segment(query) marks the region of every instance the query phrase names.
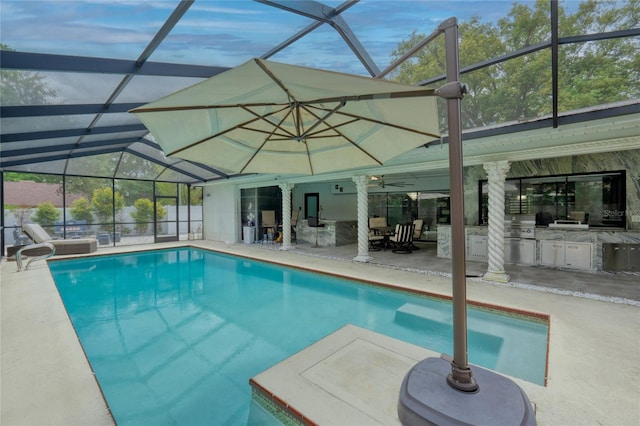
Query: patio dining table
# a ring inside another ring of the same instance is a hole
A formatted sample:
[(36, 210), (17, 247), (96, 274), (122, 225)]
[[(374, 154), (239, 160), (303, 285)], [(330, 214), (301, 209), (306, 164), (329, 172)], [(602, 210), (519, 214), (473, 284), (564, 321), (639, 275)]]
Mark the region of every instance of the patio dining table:
[(395, 226), (385, 226), (383, 227), (372, 227), (371, 229), (378, 235), (382, 235), (383, 237), (383, 245), (385, 249), (389, 247), (390, 247), (390, 242), (389, 238), (394, 235), (395, 231)]

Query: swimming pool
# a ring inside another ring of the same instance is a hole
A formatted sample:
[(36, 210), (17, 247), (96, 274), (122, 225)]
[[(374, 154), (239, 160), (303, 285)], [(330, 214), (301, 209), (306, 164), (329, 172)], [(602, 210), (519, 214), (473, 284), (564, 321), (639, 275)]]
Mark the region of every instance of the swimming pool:
[[(438, 351), (452, 354), (451, 307), (448, 302), (332, 277), (194, 248), (182, 248), (50, 262), (51, 271), (65, 306), (118, 425), (177, 424), (246, 424), (252, 397), (248, 379), (349, 323)], [(468, 311), (469, 345), (469, 362), (540, 384), (544, 383), (548, 328), (546, 323), (507, 316), (473, 308)]]

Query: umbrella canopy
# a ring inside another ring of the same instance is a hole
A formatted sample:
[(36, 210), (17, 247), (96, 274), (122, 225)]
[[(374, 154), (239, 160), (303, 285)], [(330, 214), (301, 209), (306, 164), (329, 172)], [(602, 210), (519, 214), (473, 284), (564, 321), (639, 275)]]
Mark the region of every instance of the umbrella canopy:
[(228, 173), (259, 173), (318, 174), (381, 165), (386, 161), (423, 144), (439, 135), (438, 115), (434, 90), (375, 79), (254, 59), (235, 68), (131, 111), (145, 124), (167, 155), (197, 161)]

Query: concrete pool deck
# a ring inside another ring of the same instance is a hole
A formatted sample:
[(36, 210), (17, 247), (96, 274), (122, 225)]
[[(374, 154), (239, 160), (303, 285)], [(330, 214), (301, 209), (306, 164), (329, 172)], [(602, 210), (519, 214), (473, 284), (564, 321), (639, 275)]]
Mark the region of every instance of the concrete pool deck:
[[(515, 379), (535, 405), (538, 425), (583, 425), (587, 424), (640, 425), (640, 348), (640, 304), (632, 298), (609, 295), (609, 299), (580, 297), (564, 292), (538, 291), (527, 286), (493, 284), (476, 279), (468, 279), (468, 300), (551, 315), (547, 387)], [(0, 262), (1, 354), (0, 425), (93, 425), (114, 424), (44, 262), (35, 262), (29, 271), (17, 273), (15, 262)], [(230, 244), (192, 240), (192, 245), (244, 256), (390, 285), (400, 286), (447, 296), (451, 294), (450, 277), (381, 265), (350, 262), (311, 253), (302, 246), (291, 251), (273, 250), (257, 245)], [(326, 398), (298, 401), (294, 408), (302, 412), (335, 403), (346, 404), (365, 414), (379, 412), (380, 402), (374, 393), (367, 394), (367, 386), (358, 386), (359, 394), (354, 397), (351, 382), (322, 384), (339, 388), (324, 392)], [(185, 242), (115, 248), (101, 248), (95, 255), (184, 245)], [(345, 424), (343, 419), (337, 417), (314, 420), (324, 424)], [(386, 405), (395, 406), (398, 395), (391, 390)], [(640, 288), (640, 277), (630, 277), (629, 284)], [(312, 385), (319, 375), (309, 374), (304, 379)], [(422, 354), (413, 355), (409, 347), (403, 356), (412, 359)], [(336, 343), (330, 353), (339, 353), (343, 346)], [(396, 379), (376, 378), (392, 386)], [(416, 262), (401, 255), (394, 255), (399, 260)], [(347, 367), (346, 363), (332, 363), (336, 368)], [(546, 274), (538, 274), (540, 280), (548, 279)], [(371, 406), (362, 405), (361, 401), (371, 401)], [(363, 345), (357, 345), (357, 351), (362, 352)], [(395, 424), (392, 419), (381, 424)], [(615, 282), (616, 275), (608, 277)]]

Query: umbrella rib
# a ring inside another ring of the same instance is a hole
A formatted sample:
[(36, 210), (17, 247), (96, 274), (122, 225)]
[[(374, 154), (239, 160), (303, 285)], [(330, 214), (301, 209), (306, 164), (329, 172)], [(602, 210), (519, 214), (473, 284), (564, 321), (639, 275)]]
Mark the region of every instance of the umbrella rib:
[[(277, 126), (274, 126), (273, 131), (266, 137), (262, 143), (253, 153), (250, 158), (241, 169), (239, 173), (242, 174), (244, 171), (266, 144), (268, 142), (271, 140), (271, 137), (281, 125), (291, 112), (290, 113), (283, 116)], [(269, 123), (272, 124), (274, 123)]]
[[(321, 129), (315, 132), (307, 134), (306, 139), (312, 139), (322, 137), (338, 137), (342, 135), (337, 129), (341, 127), (347, 126), (358, 121), (359, 120), (355, 118), (338, 124), (333, 125), (326, 123), (327, 129)], [(334, 134), (322, 134), (330, 131), (336, 132)], [(307, 110), (311, 114), (315, 116), (311, 111)]]
[[(327, 123), (328, 129), (324, 129), (314, 133), (307, 132), (306, 138), (311, 138), (320, 134), (328, 130), (335, 130), (340, 127), (351, 124), (360, 120), (382, 125), (417, 134), (439, 138), (440, 134), (422, 131), (412, 128), (382, 121), (371, 118), (356, 115), (346, 112), (337, 110), (334, 112), (338, 115), (351, 118), (351, 120), (335, 125), (331, 125)], [(305, 106), (304, 110), (319, 120), (321, 118), (311, 110), (312, 108), (323, 111), (331, 111), (325, 108), (321, 108), (314, 106)]]
[[(256, 131), (258, 130), (251, 129), (244, 126), (255, 122), (261, 119), (266, 121), (272, 125), (274, 124), (265, 119), (265, 117), (278, 113), (287, 107), (283, 107), (282, 109), (274, 111), (264, 116), (261, 116), (257, 114), (243, 105), (239, 106), (252, 114), (256, 117), (255, 118), (244, 122), (225, 130), (201, 139), (174, 151), (170, 152), (166, 154), (168, 156), (175, 155), (183, 151), (194, 147), (207, 141), (223, 135), (232, 131), (240, 128), (248, 130)], [(273, 104), (276, 105), (282, 105), (280, 104)]]
[(257, 58), (254, 58), (255, 63), (275, 82), (287, 95), (289, 99), (291, 99), (295, 101), (295, 99), (281, 80), (274, 75), (266, 66), (263, 62), (263, 61)]
[(356, 120), (362, 120), (394, 128), (405, 131), (422, 135), (434, 137), (439, 138), (440, 134), (423, 131), (416, 129), (404, 126), (402, 126), (387, 122), (366, 117), (354, 115), (354, 114), (338, 111), (337, 114), (340, 115), (353, 118)]
[(420, 90), (413, 90), (393, 92), (386, 92), (356, 95), (344, 95), (335, 97), (323, 98), (298, 102), (302, 105), (307, 105), (340, 102), (375, 100), (394, 99), (427, 96), (437, 96), (436, 89), (425, 88)]
[[(353, 146), (369, 157), (379, 165), (383, 165), (383, 163), (370, 153), (357, 144), (352, 140), (344, 134), (332, 126), (328, 125), (330, 129), (333, 129), (337, 134), (337, 136), (341, 136)], [(306, 111), (318, 119), (321, 119), (314, 112), (307, 108), (305, 108)], [(311, 170), (313, 171), (313, 168), (311, 164), (311, 159), (309, 153), (309, 149), (308, 144), (305, 144), (307, 149), (310, 165)]]
[[(259, 120), (265, 121), (267, 123), (272, 126), (275, 124), (265, 118), (278, 113), (289, 108), (291, 106), (287, 105), (279, 109), (268, 114), (262, 115), (255, 112), (251, 109), (244, 106), (241, 107), (248, 112), (253, 115)], [(249, 127), (245, 127), (246, 124), (250, 124), (255, 122), (257, 120), (252, 120), (237, 126), (237, 128), (241, 128), (252, 131), (263, 133), (275, 134), (275, 132), (269, 132), (257, 129), (254, 129)], [(287, 137), (285, 136), (295, 137), (295, 135), (284, 128), (280, 127), (282, 123), (291, 112), (287, 113), (281, 120), (276, 127), (276, 131), (278, 128), (286, 133), (286, 135), (281, 135)]]
[(290, 92), (286, 86), (265, 64), (262, 60), (258, 58), (254, 58), (254, 61), (259, 67), (274, 83), (280, 87), (287, 96), (290, 102), (290, 108), (295, 109), (296, 114), (291, 114), (295, 124), (297, 135), (293, 136), (299, 141), (301, 140), (301, 124), (302, 120), (299, 114), (298, 101)]
[(133, 109), (128, 112), (133, 113), (144, 113), (163, 112), (182, 111), (186, 111), (208, 109), (222, 109), (244, 107), (252, 107), (275, 106), (283, 106), (283, 104), (278, 102), (258, 102), (254, 103), (231, 104), (225, 105), (202, 105), (180, 106), (161, 107), (139, 108)]
[[(317, 118), (317, 121), (311, 126), (307, 129), (299, 136), (299, 140), (306, 138), (315, 128), (321, 124), (326, 124), (330, 128), (334, 128), (325, 121), (329, 118), (346, 104), (345, 102), (340, 102), (336, 107), (330, 110), (322, 117), (318, 117), (305, 107), (305, 110)], [(296, 109), (299, 111), (300, 106)]]
[(304, 143), (307, 154), (307, 157), (309, 165), (309, 169), (312, 175), (314, 174), (313, 163), (312, 165), (311, 157), (311, 153), (310, 153), (308, 144), (306, 142)]

